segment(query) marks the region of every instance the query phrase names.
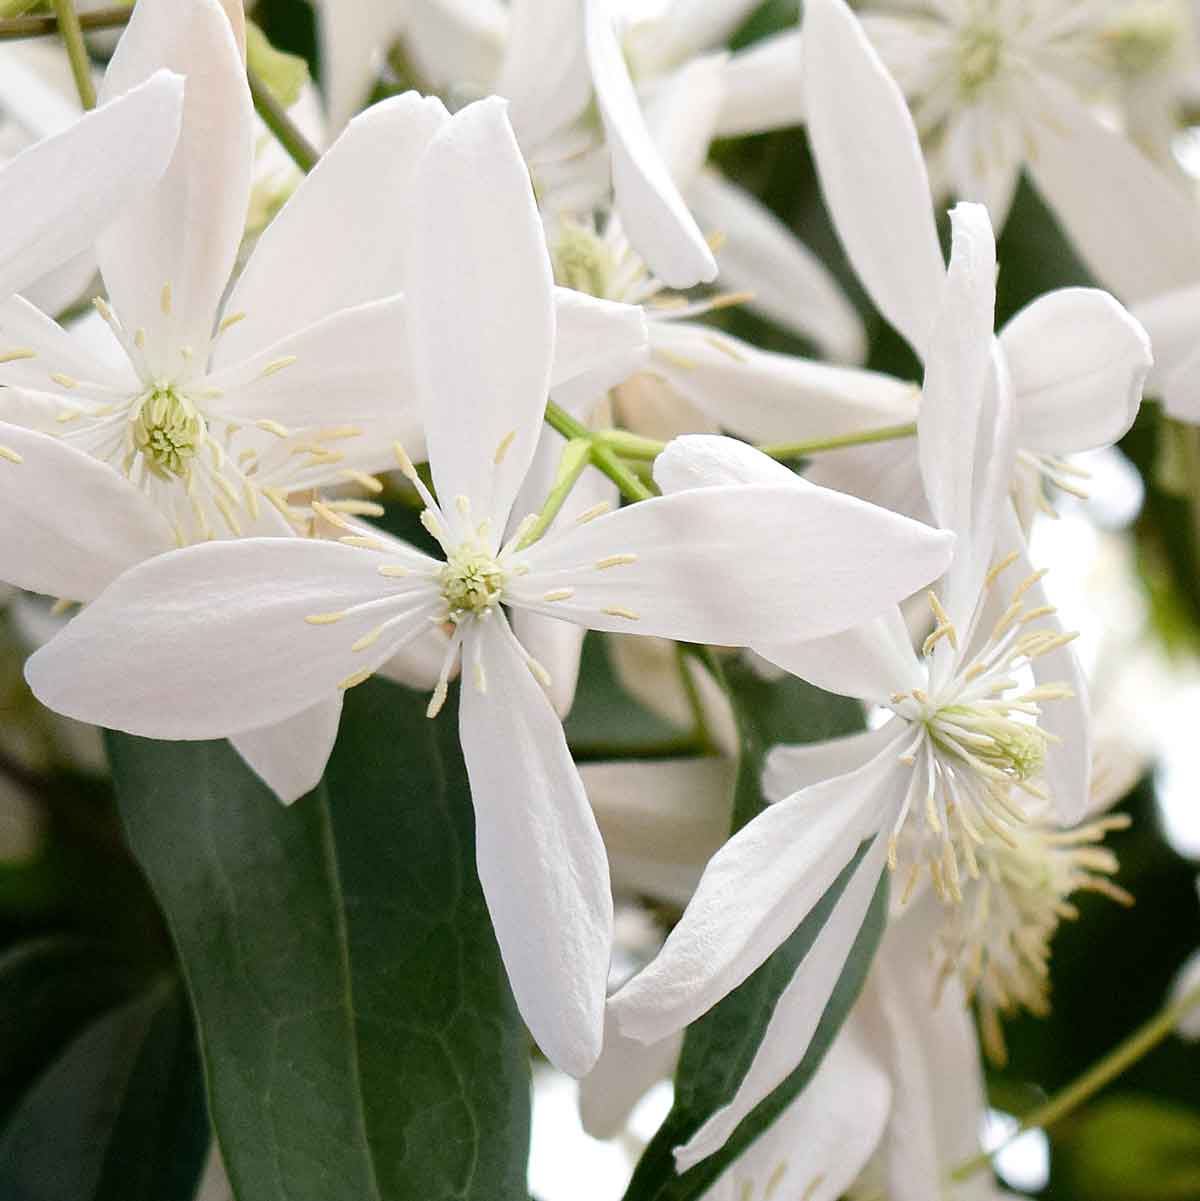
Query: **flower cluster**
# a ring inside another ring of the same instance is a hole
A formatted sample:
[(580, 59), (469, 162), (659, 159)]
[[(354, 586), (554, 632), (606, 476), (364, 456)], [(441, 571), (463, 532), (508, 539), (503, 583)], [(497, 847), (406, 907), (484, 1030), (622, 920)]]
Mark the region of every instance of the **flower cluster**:
[[(1126, 902), (1092, 782), (1091, 716), (1084, 675), (1030, 550), (1030, 534), (1082, 480), (1072, 455), (1112, 445), (1132, 427), (1148, 377), (1173, 417), (1200, 421), (1194, 306), (1200, 282), (1200, 213), (1170, 165), (1174, 109), (1198, 66), (1188, 8), (1165, 0), (942, 0), (932, 5), (805, 0), (802, 25), (732, 52), (724, 47), (754, 3), (326, 1), (321, 7), (329, 145), (254, 239), (257, 127), (238, 0), (138, 0), (106, 70), (97, 110), (26, 149), (0, 172), (0, 531), (4, 580), (73, 612), (27, 663), (27, 681), (45, 706), (80, 721), (159, 740), (226, 739), (285, 804), (317, 785), (335, 744), (345, 692), (378, 673), (430, 694), (430, 719), (454, 700), (474, 807), (477, 869), (516, 1004), (543, 1054), (591, 1088), (634, 1055), (669, 1071), (682, 1032), (745, 982), (816, 912), (824, 915), (731, 1099), (675, 1151), (681, 1172), (712, 1156), (807, 1056), (881, 884), (891, 881), (887, 932), (859, 997), (810, 1084), (714, 1186), (711, 1197), (835, 1199), (855, 1187), (925, 1200), (943, 1193), (955, 1165), (977, 1153), (983, 1096), (972, 1006), (992, 1056), (1003, 1057), (1003, 1016), (1046, 1010), (1051, 938), (1083, 889)], [(771, 749), (757, 787), (769, 803), (730, 835), (679, 851), (680, 826), (729, 775), (724, 759), (576, 766), (565, 732), (586, 630), (617, 636), (652, 697), (655, 672), (724, 729), (713, 647), (863, 705), (863, 733)], [(919, 380), (866, 368), (864, 326), (833, 272), (745, 187), (708, 160), (715, 140), (790, 127), (810, 151), (833, 230), (862, 291), (920, 364)], [(997, 244), (1023, 170), (1102, 286), (1046, 292), (997, 331)], [(638, 890), (683, 907), (661, 946), (631, 979), (613, 978), (615, 854), (602, 796), (643, 818)], [(82, 253), (100, 274), (93, 314), (58, 323), (44, 283)], [(737, 305), (782, 328), (820, 356), (792, 354), (731, 335), (713, 317)], [(420, 532), (406, 541), (383, 522), (395, 496), (419, 511)], [(408, 89), (366, 105), (382, 53)], [(691, 812), (651, 817), (676, 786)], [(687, 648), (650, 667), (663, 639)], [(950, 199), (948, 261), (938, 230)]]

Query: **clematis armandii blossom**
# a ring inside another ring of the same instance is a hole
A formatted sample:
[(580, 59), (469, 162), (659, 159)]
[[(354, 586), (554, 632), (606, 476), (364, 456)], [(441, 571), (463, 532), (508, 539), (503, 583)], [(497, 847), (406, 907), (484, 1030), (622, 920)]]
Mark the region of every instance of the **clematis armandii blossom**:
[[(947, 904), (962, 899), (962, 881), (978, 873), (976, 849), (1024, 820), (1017, 794), (1051, 795), (1068, 822), (1086, 806), (1090, 755), (1082, 677), (1035, 574), (1029, 569), (1008, 498), (1013, 448), (1010, 382), (992, 336), (996, 249), (984, 209), (962, 204), (952, 212), (953, 251), (937, 323), (929, 335), (918, 438), (924, 487), (937, 525), (956, 534), (954, 561), (930, 602), (937, 625), (917, 656), (898, 609), (846, 634), (811, 642), (753, 643), (761, 655), (826, 689), (866, 700), (893, 714), (884, 726), (865, 734), (793, 751), (809, 785), (771, 806), (730, 840), (710, 861), (692, 901), (656, 959), (609, 1002), (620, 1030), (632, 1037), (655, 1042), (701, 1015), (754, 971), (799, 924), (863, 847), (863, 852), (817, 940), (781, 998), (737, 1095), (698, 1131), (682, 1154), (692, 1163), (719, 1148), (739, 1122), (802, 1059), (864, 918), (885, 863), (914, 886), (924, 871)], [(656, 463), (656, 477), (667, 493), (738, 479), (766, 481), (784, 470), (754, 450), (725, 439), (681, 438)]]
[[(428, 141), (449, 118), (441, 103), (407, 94), (373, 108), (349, 127), (263, 234), (241, 275), (223, 300), (240, 245), (252, 181), (254, 114), (238, 44), (226, 13), (216, 0), (144, 0), (131, 20), (108, 70), (103, 92), (110, 96), (136, 86), (165, 62), (188, 76), (181, 135), (163, 180), (123, 211), (99, 243), (99, 261), (110, 299), (96, 304), (115, 335), (100, 352), (18, 297), (0, 307), (0, 445), (23, 461), (0, 475), (7, 516), (0, 523), (7, 581), (30, 590), (87, 603), (129, 565), (175, 546), (212, 538), (309, 534), (317, 516), (309, 500), (321, 487), (380, 488), (368, 473), (394, 464), (392, 442), (403, 437), (417, 453), (424, 444), (403, 330), (406, 316), (402, 207), (409, 177)], [(336, 695), (277, 728), (240, 734), (236, 748), (285, 801), (314, 787), (336, 732), (340, 704)], [(563, 330), (554, 377), (594, 371), (612, 358), (626, 364), (645, 342), (640, 313), (563, 292), (558, 293)], [(402, 678), (435, 679), (439, 660), (434, 637), (432, 675), (421, 647), (397, 669)], [(329, 500), (333, 512), (375, 511), (369, 500)], [(166, 107), (144, 136), (152, 139), (170, 118)]]
[[(916, 130), (898, 87), (843, 0), (817, 0), (806, 6), (803, 51), (803, 74), (809, 136), (825, 199), (843, 247), (875, 306), (924, 361), (946, 275)], [(1048, 293), (1026, 306), (1000, 330), (999, 341), (1014, 391), (1014, 432), (1017, 448), (1013, 486), (1023, 525), (1048, 504), (1047, 487), (1079, 491), (1081, 473), (1068, 456), (1112, 443), (1128, 430), (1137, 412), (1151, 357), (1145, 330), (1108, 294), (1095, 289), (1069, 288)], [(898, 442), (835, 452), (819, 458), (810, 478), (920, 516), (925, 513), (912, 443)], [(866, 395), (878, 393), (877, 377), (865, 378)], [(909, 417), (915, 417), (918, 393), (908, 393)], [(796, 413), (797, 437), (804, 436), (805, 412)]]
[[(462, 657), (460, 728), (476, 813), (478, 869), (517, 1001), (538, 1042), (555, 1063), (579, 1075), (599, 1054), (612, 916), (604, 849), (559, 723), (539, 682), (545, 672), (514, 636), (507, 612), (524, 610), (591, 627), (731, 645), (832, 632), (869, 617), (945, 569), (951, 537), (837, 493), (777, 486), (734, 486), (651, 499), (606, 515), (586, 510), (557, 535), (524, 545), (531, 524), (510, 512), (539, 438), (555, 333), (554, 289), (533, 194), (501, 101), (492, 99), (466, 107), (437, 131), (411, 177), (409, 332), (437, 500), (426, 491), (426, 525), (445, 554), (435, 559), (384, 535), (349, 534), (345, 542), (250, 538), (187, 548), (147, 562), (122, 575), (26, 667), (36, 694), (51, 707), (105, 725), (158, 738), (207, 738), (258, 729), (293, 716), (360, 682), (434, 624), (451, 626), (450, 646), (430, 712), (442, 706), (451, 665)], [(130, 626), (139, 630), (135, 654), (127, 641)], [(796, 553), (779, 552), (784, 531)]]

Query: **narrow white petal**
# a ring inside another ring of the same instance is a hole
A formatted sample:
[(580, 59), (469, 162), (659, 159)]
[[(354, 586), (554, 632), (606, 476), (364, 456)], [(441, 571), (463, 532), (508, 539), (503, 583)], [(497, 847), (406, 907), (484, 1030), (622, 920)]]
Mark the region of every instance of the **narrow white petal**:
[(510, 23), (509, 6), (498, 0), (426, 0), (422, 3), (407, 6), (408, 23), (404, 36), (404, 47), (427, 90), (444, 94), (464, 85), (479, 87), (498, 76)]
[(1195, 423), (1200, 422), (1200, 348), (1180, 364), (1167, 376), (1161, 392), (1163, 402), (1169, 415), (1178, 420)]
[(643, 53), (648, 66), (661, 70), (690, 58), (701, 52), (723, 44), (749, 16), (757, 6), (757, 0), (671, 0), (670, 4), (660, 6), (643, 29), (633, 28), (634, 45)]
[(404, 17), (392, 0), (360, 0), (351, 7), (343, 0), (318, 0), (317, 10), (322, 82), (330, 128), (337, 132), (366, 104), (376, 80), (380, 61), (389, 41), (400, 32)]
[(471, 631), (464, 653), (464, 680), (460, 699), (461, 735), (475, 809), (477, 869), (518, 1006), (537, 1044), (557, 1067), (579, 1077), (593, 1068), (602, 1046), (605, 991), (611, 951), (613, 910), (603, 843), (556, 714), (528, 668), (500, 613), (486, 626)]
[(1135, 305), (1131, 313), (1147, 332), (1153, 348), (1154, 362), (1145, 384), (1146, 394), (1161, 397), (1165, 382), (1169, 375), (1195, 353), (1200, 340), (1200, 283), (1193, 282), (1187, 286), (1151, 297)]
[(392, 463), (391, 442), (400, 437), (399, 430), (412, 427), (418, 420), (405, 330), (408, 322), (407, 301), (401, 295), (333, 313), (252, 355), (206, 377), (205, 386), (220, 393), (207, 403), (210, 411), (227, 415), (231, 420), (252, 423), (266, 419), (292, 429), (319, 427), (355, 427), (383, 442)]
[(92, 245), (98, 233), (142, 193), (155, 186), (171, 159), (179, 132), (183, 98), (183, 79), (162, 69), (135, 88), (98, 108), (69, 128), (30, 147), (0, 168), (0, 210), (5, 216), (0, 229), (0, 299), (23, 289)]
[(582, 115), (592, 95), (585, 54), (582, 3), (578, 0), (512, 0), (505, 57), (492, 91), (510, 100), (510, 120), (525, 153), (530, 156), (544, 139), (567, 127)]
[(553, 291), (549, 259), (528, 174), (509, 125), (504, 102), (491, 97), (463, 109), (435, 136), (414, 175), (409, 251), (412, 275), (409, 292), (411, 345), (433, 476), (442, 505), (453, 513), (457, 496), (468, 497), (474, 523), (493, 518), (495, 538), (500, 534), (537, 444), (549, 384), (555, 331)]
[(556, 334), (550, 384), (553, 389), (587, 376), (597, 398), (612, 387), (623, 382), (645, 362), (649, 352), (647, 324), (643, 307), (601, 300), (567, 288), (555, 287)]
[(899, 609), (893, 606), (881, 616), (843, 632), (824, 638), (757, 645), (755, 649), (773, 663), (817, 686), (833, 692), (878, 704), (884, 703), (892, 693), (922, 686), (923, 677), (907, 628)]
[(596, 100), (606, 132), (611, 159), (615, 205), (633, 246), (641, 253), (652, 273), (672, 288), (683, 288), (714, 279), (717, 273), (716, 263), (699, 229), (685, 205), (649, 133), (604, 0), (585, 0), (586, 43)]
[(796, 486), (800, 479), (793, 470), (751, 446), (734, 438), (714, 435), (689, 434), (673, 439), (654, 461), (654, 479), (664, 494), (669, 495), (697, 488), (733, 485), (737, 484), (788, 487)]
[[(923, 484), (915, 439), (907, 438), (822, 452), (814, 457), (804, 471), (805, 478), (815, 484), (851, 494), (874, 504), (927, 523), (933, 521)], [(914, 421), (916, 392), (914, 388)]]
[(699, 219), (725, 238), (719, 253), (720, 282), (726, 288), (751, 294), (746, 306), (794, 333), (815, 343), (823, 354), (837, 361), (860, 362), (865, 353), (865, 336), (858, 313), (824, 263), (795, 236), (790, 229), (749, 191), (732, 182), (712, 168), (699, 173), (686, 194)]
[(863, 857), (805, 958), (780, 996), (751, 1063), (731, 1102), (715, 1111), (683, 1148), (675, 1150), (677, 1166), (682, 1172), (720, 1149), (742, 1120), (801, 1064), (863, 924), (885, 867), (885, 839), (878, 835), (870, 850)]
[(152, 370), (165, 374), (177, 371), (185, 348), (202, 355), (212, 333), (218, 304), (229, 280), (243, 232), (252, 179), (254, 115), (241, 54), (228, 17), (218, 0), (151, 0), (136, 9), (108, 67), (102, 91), (105, 99), (131, 89), (165, 66), (186, 76), (182, 127), (171, 163), (159, 183), (126, 209), (98, 242), (98, 259), (113, 306), (130, 332), (143, 328)]
[(801, 744), (779, 744), (768, 752), (762, 778), (763, 793), (771, 801), (780, 801), (804, 788), (854, 771), (876, 756), (883, 747), (897, 739), (897, 727), (891, 722), (877, 729), (815, 743)]
[(832, 438), (912, 422), (916, 417), (919, 392), (913, 385), (877, 372), (822, 363), (792, 355), (763, 350), (700, 323), (681, 321), (652, 321), (648, 327), (652, 352), (648, 370), (668, 381), (674, 391), (722, 427), (738, 435), (762, 443), (785, 443)]
[[(26, 675), (36, 695), (52, 709), (85, 721), (153, 738), (189, 740), (226, 737), (283, 721), (327, 699), (348, 676), (380, 666), (402, 634), (423, 629), (437, 609), (437, 589), (415, 582), (401, 595), (402, 580), (384, 579), (377, 570), (386, 557), (334, 543), (288, 538), (265, 538), (209, 543), (162, 555), (126, 572), (26, 664)], [(402, 596), (390, 608), (347, 615), (343, 620), (312, 624), (305, 618), (332, 614), (394, 594)], [(361, 653), (351, 649), (386, 618), (404, 612), (405, 623)]]
[(728, 838), (735, 766), (730, 758), (716, 756), (692, 759), (599, 762), (581, 765), (580, 772), (608, 853), (616, 893), (649, 897), (682, 907), (690, 900), (706, 864)]
[(808, 132), (826, 202), (840, 239), (857, 274), (879, 310), (921, 356), (937, 315), (944, 275), (923, 156), (905, 98), (867, 40), (858, 21), (842, 0), (814, 0), (805, 7), (803, 50), (804, 89)]
[(730, 1185), (729, 1199), (769, 1197), (801, 1198), (805, 1201), (835, 1201), (847, 1193), (879, 1143), (892, 1099), (892, 1085), (884, 1066), (874, 1052), (852, 1014), (811, 1081), (784, 1113), (728, 1168), (722, 1180)]
[(655, 146), (670, 177), (685, 195), (708, 156), (723, 98), (726, 54), (715, 54), (698, 58), (686, 64), (655, 89), (645, 105), (645, 118)]
[(951, 122), (945, 145), (946, 165), (952, 181), (954, 195), (960, 200), (980, 203), (987, 208), (992, 225), (997, 230), (1003, 229), (1009, 213), (1021, 171), (1026, 145), (1024, 122), (996, 104), (977, 102), (961, 110)]
[(234, 736), (230, 741), (243, 759), (284, 804), (290, 804), (318, 786), (335, 741), (340, 721), (342, 698), (340, 693), (282, 722)]
[(1043, 295), (1022, 310), (1001, 330), (1000, 338), (1013, 384), (1017, 442), (1023, 448), (1051, 454), (1072, 453), (1114, 443), (1130, 428), (1140, 406), (1143, 384), (1153, 359), (1149, 338), (1137, 321), (1107, 292), (1073, 287)]
[(894, 742), (856, 771), (801, 791), (767, 808), (721, 848), (709, 863), (692, 900), (658, 957), (609, 1001), (620, 1029), (628, 1036), (651, 1043), (695, 1020), (747, 978), (798, 926), (852, 858), (861, 842), (875, 834), (908, 776), (896, 760), (899, 744)]
[(170, 526), (141, 492), (111, 468), (54, 437), (0, 423), (0, 446), (20, 457), (20, 463), (0, 457), (0, 579), (27, 590), (78, 601), (90, 601), (126, 568), (176, 545)]
[[(1172, 988), (1171, 997), (1172, 1001), (1177, 1003), (1200, 987), (1200, 951), (1196, 951), (1188, 960), (1178, 974)], [(1200, 1041), (1200, 1010), (1193, 1008), (1178, 1025), (1179, 1035), (1191, 1042)]]
[(1027, 164), (1032, 179), (1097, 280), (1128, 304), (1195, 283), (1200, 276), (1200, 213), (1186, 187), (1169, 178), (1119, 134), (1103, 126), (1069, 91), (1043, 75), (1023, 96), (1036, 126)]
[(642, 1097), (654, 1084), (671, 1077), (679, 1056), (683, 1036), (681, 1032), (649, 1047), (621, 1035), (610, 1017), (605, 1024), (603, 1051), (595, 1067), (581, 1083), (579, 1105), (583, 1129), (595, 1139), (614, 1139), (623, 1132), (633, 1110)]
[(440, 101), (408, 93), (382, 102), (355, 119), (322, 158), (262, 234), (224, 309), (228, 319), (244, 314), (222, 333), (214, 349), (214, 365), (220, 368), (252, 356), (282, 338), (336, 312), (403, 291), (406, 282), (402, 211), (410, 193), (415, 165), (436, 132), (450, 119)]
[[(531, 571), (509, 583), (511, 603), (597, 628), (727, 646), (753, 646), (836, 633), (873, 617), (940, 574), (950, 558), (951, 539), (944, 534), (838, 493), (818, 489), (798, 479), (776, 486), (728, 486), (696, 489), (642, 502), (533, 545), (525, 554)], [(571, 588), (570, 596), (546, 602), (545, 594)]]
[(755, 42), (732, 55), (726, 64), (725, 99), (719, 116), (717, 134), (722, 137), (742, 136), (801, 124), (805, 120), (801, 67), (800, 34), (795, 30), (786, 30)]

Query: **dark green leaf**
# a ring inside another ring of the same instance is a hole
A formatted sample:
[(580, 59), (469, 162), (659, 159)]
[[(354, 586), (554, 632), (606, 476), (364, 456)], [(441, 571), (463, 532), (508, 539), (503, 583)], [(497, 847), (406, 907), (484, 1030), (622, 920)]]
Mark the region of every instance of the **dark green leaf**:
[(191, 1201), (209, 1148), (209, 1130), (201, 1072), (190, 1015), (177, 983), (166, 976), (136, 999), (100, 1017), (72, 1042), (21, 1101), (0, 1137), (0, 1195), (7, 1201)]
[[(884, 875), (807, 1053), (785, 1082), (744, 1119), (721, 1151), (677, 1176), (672, 1149), (687, 1141), (715, 1110), (730, 1102), (750, 1065), (778, 999), (816, 939), (866, 851), (865, 844), (800, 926), (757, 971), (688, 1030), (679, 1064), (673, 1108), (642, 1157), (626, 1195), (626, 1201), (685, 1201), (702, 1196), (726, 1167), (770, 1125), (813, 1077), (861, 989), (886, 922), (888, 880)], [(766, 807), (759, 783), (766, 751), (777, 742), (805, 742), (852, 732), (862, 727), (862, 713), (857, 703), (824, 693), (792, 677), (767, 682), (745, 664), (735, 660), (719, 670), (735, 709), (741, 745), (732, 823), (736, 832)]]
[(0, 957), (0, 1125), (39, 1074), (98, 1013), (134, 996), (143, 975), (108, 950), (86, 939), (58, 935), (22, 943)]
[(197, 1012), (214, 1124), (239, 1201), (524, 1201), (528, 1132), (528, 1052), (474, 870), (472, 811), (454, 720), (426, 721), (423, 697), (374, 681), (349, 694), (338, 744), (322, 786), (288, 810), (279, 805), (225, 743), (165, 744), (113, 735), (110, 750), (129, 837), (168, 915)]

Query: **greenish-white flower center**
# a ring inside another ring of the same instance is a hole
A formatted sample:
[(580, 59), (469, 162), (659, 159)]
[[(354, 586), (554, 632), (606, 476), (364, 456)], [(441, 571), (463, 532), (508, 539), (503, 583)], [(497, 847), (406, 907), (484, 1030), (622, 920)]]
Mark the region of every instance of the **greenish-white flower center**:
[(993, 697), (978, 705), (950, 705), (935, 711), (925, 720), (932, 740), (941, 750), (961, 756), (964, 746), (976, 758), (1000, 771), (1018, 783), (1035, 779), (1044, 767), (1048, 737), (1035, 722), (1017, 720)]
[(135, 447), (152, 473), (163, 479), (177, 479), (188, 474), (190, 462), (205, 442), (207, 434), (205, 422), (192, 403), (169, 385), (160, 386), (155, 385), (143, 396), (134, 413), (132, 421), (132, 434)]
[(447, 607), (447, 619), (457, 624), (469, 618), (486, 616), (502, 599), (507, 574), (492, 553), (473, 541), (459, 545), (449, 554), (440, 574), (441, 591)]
[(985, 85), (996, 76), (1000, 69), (1004, 50), (1004, 40), (1000, 31), (990, 25), (970, 26), (962, 32), (957, 49), (957, 61), (958, 81), (960, 92), (966, 99), (974, 99)]
[(1119, 74), (1132, 78), (1142, 76), (1161, 67), (1179, 45), (1184, 31), (1183, 17), (1175, 3), (1134, 4), (1103, 32), (1103, 43), (1113, 67)]
[(577, 223), (564, 221), (552, 252), (555, 280), (562, 286), (599, 298), (609, 298), (609, 291), (616, 267), (612, 253), (602, 237), (593, 230)]

